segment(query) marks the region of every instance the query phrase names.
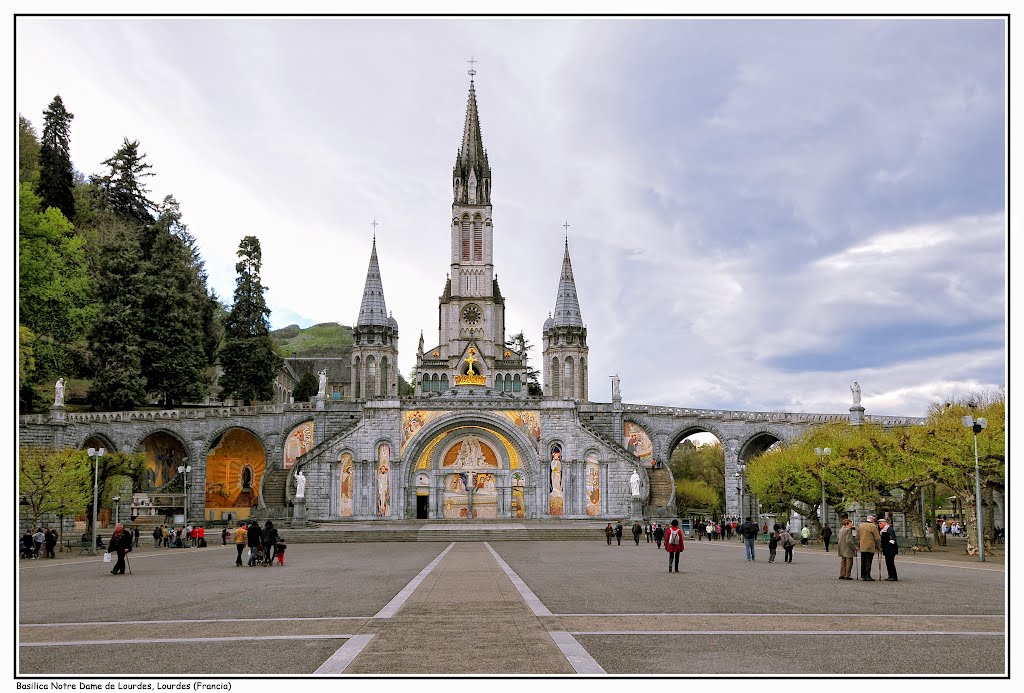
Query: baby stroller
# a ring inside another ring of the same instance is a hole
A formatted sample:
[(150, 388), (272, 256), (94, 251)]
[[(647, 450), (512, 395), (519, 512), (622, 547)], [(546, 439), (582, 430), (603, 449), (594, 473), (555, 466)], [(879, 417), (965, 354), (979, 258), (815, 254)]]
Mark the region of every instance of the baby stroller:
[(269, 564), (266, 551), (262, 545), (257, 546), (252, 548), (252, 560), (251, 565), (257, 566), (262, 565), (264, 566)]

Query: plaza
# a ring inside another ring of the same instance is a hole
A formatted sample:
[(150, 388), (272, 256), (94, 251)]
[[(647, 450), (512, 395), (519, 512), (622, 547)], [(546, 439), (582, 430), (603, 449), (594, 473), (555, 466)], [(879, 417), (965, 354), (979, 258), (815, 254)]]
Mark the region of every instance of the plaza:
[[(115, 578), (101, 559), (84, 556), (20, 562), (18, 667), (21, 676), (225, 675), (230, 677), (388, 675), (704, 676), (709, 675), (1002, 675), (1005, 670), (1004, 566), (998, 561), (982, 564), (961, 556), (954, 545), (928, 555), (899, 557), (900, 583), (838, 581), (838, 558), (817, 546), (797, 547), (793, 564), (767, 564), (767, 548), (758, 544), (756, 562), (745, 562), (740, 541), (687, 542), (679, 574), (666, 572), (666, 552), (646, 542), (607, 546), (595, 525), (593, 541), (503, 541), (292, 543), (284, 567), (234, 567), (235, 546), (212, 545), (204, 549), (137, 549), (130, 555), (132, 575)], [(885, 656), (857, 656), (865, 648)]]

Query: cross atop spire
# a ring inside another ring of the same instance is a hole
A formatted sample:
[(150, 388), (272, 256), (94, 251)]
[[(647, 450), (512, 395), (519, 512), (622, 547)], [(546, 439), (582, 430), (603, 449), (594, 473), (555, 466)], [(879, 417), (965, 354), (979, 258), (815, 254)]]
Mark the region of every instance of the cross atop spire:
[(379, 225), (374, 218), (371, 224), (373, 228), (373, 234), (374, 246), (375, 244), (375, 235), (376, 227)]
[(468, 73), (472, 80), (476, 73), (474, 66), (477, 61), (472, 57), (467, 61), (470, 65), (470, 69), (469, 69)]

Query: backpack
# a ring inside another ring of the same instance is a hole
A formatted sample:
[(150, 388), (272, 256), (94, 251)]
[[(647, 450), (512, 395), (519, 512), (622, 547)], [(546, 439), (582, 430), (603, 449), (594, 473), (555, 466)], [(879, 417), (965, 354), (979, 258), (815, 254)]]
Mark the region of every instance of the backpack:
[(668, 545), (677, 546), (681, 544), (681, 531), (677, 529), (669, 530), (670, 534), (668, 541)]

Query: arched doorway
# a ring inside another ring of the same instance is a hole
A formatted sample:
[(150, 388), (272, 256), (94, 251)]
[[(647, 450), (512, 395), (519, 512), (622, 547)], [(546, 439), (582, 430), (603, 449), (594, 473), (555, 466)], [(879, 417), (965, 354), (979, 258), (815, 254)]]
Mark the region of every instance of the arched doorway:
[(501, 466), (498, 456), (487, 440), (470, 433), (452, 442), (443, 453), (439, 469), (444, 484), (441, 500), (441, 515), (446, 519), (488, 518), (493, 519), (498, 517), (498, 500), (496, 476)]
[(178, 476), (178, 467), (188, 465), (189, 461), (184, 444), (176, 437), (166, 432), (159, 431), (148, 435), (142, 442), (143, 451), (146, 457), (146, 470), (143, 482), (143, 488), (148, 492), (160, 491)]
[(205, 517), (215, 519), (247, 519), (252, 509), (257, 506), (261, 479), (266, 469), (266, 454), (263, 444), (257, 436), (246, 429), (230, 428), (217, 436), (210, 445), (206, 460)]
[(704, 427), (692, 426), (679, 432), (667, 456), (667, 463), (675, 485), (676, 510), (682, 515), (694, 519), (720, 518), (728, 515), (728, 498), (724, 447), (722, 441), (716, 434)]

